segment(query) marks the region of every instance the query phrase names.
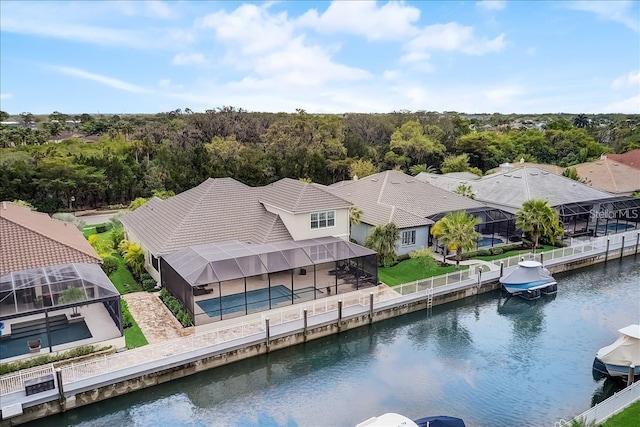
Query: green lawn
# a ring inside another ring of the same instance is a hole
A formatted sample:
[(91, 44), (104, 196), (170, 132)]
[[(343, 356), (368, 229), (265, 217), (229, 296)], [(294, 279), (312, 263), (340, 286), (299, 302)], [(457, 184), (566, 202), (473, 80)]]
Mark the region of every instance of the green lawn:
[[(529, 249), (519, 250), (509, 251), (502, 254), (489, 256), (479, 256), (472, 259), (477, 259), (487, 261), (491, 261), (505, 258), (522, 254), (530, 253), (532, 251)], [(548, 245), (544, 245), (536, 248), (536, 253), (550, 251), (556, 249), (560, 249), (557, 247)]]
[(109, 278), (120, 293), (123, 294), (134, 292), (142, 291), (142, 287), (135, 281), (130, 272), (125, 266), (123, 258), (116, 252), (111, 255), (117, 259), (118, 259), (118, 269), (114, 273), (109, 276)]
[[(430, 277), (441, 275), (455, 271), (455, 266), (451, 266), (441, 267), (437, 264), (425, 270), (421, 265), (419, 260), (415, 259), (408, 259), (388, 268), (382, 267), (378, 267), (378, 272), (379, 280), (390, 286), (393, 286), (418, 280)], [(469, 266), (461, 266), (461, 269), (467, 269)]]
[(148, 342), (132, 315), (132, 326), (128, 328), (124, 329), (125, 342), (127, 348), (134, 348), (143, 346), (149, 343)]
[(637, 401), (625, 409), (620, 413), (615, 415), (602, 424), (600, 425), (603, 427), (637, 427), (640, 423), (639, 424), (640, 416), (640, 401)]

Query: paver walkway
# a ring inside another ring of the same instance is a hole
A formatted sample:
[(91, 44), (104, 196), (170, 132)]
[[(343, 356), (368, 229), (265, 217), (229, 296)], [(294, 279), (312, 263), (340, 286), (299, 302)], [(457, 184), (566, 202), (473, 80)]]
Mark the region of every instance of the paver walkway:
[(156, 293), (143, 292), (129, 293), (122, 296), (127, 302), (130, 312), (140, 327), (148, 342), (153, 343), (181, 337), (189, 335), (193, 333), (193, 328), (183, 328), (168, 309), (161, 301)]

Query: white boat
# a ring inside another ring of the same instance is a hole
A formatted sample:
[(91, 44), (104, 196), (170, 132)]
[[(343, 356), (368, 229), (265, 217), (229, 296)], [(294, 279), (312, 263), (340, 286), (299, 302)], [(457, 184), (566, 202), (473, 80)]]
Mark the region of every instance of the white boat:
[(540, 262), (530, 260), (519, 262), (515, 270), (505, 276), (498, 279), (502, 285), (503, 289), (513, 295), (517, 295), (529, 300), (538, 298), (543, 294), (553, 294), (557, 292), (557, 283), (549, 271)]
[(414, 421), (402, 415), (395, 413), (386, 413), (377, 417), (373, 417), (358, 424), (356, 427), (465, 427), (465, 423), (462, 419), (446, 416), (439, 416), (425, 417)]
[(634, 377), (640, 377), (640, 324), (632, 324), (618, 330), (621, 335), (614, 343), (600, 349), (596, 354), (593, 365), (594, 378), (598, 378), (604, 376), (615, 377), (626, 379), (629, 375), (631, 365), (634, 365)]

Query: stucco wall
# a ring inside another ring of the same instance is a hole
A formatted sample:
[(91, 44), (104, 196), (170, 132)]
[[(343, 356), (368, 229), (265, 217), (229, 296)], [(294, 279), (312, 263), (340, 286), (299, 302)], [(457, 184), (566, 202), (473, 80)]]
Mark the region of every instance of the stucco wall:
[(279, 215), (294, 240), (302, 240), (323, 237), (332, 236), (348, 240), (349, 238), (349, 214), (348, 209), (335, 209), (335, 226), (331, 227), (315, 229), (311, 229), (310, 218), (311, 213), (304, 213), (294, 214), (270, 205), (265, 204), (265, 208), (270, 212)]

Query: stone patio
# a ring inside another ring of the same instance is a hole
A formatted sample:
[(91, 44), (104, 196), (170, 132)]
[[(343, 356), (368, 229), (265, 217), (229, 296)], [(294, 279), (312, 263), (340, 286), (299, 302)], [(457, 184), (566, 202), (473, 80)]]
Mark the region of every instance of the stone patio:
[(189, 328), (183, 328), (166, 306), (162, 302), (159, 298), (159, 293), (139, 292), (122, 295), (122, 298), (126, 300), (130, 311), (132, 315), (138, 324), (147, 340), (149, 344), (187, 336), (193, 334), (193, 327)]

